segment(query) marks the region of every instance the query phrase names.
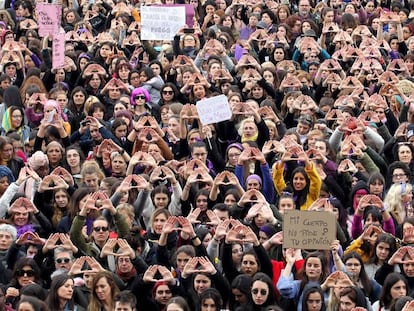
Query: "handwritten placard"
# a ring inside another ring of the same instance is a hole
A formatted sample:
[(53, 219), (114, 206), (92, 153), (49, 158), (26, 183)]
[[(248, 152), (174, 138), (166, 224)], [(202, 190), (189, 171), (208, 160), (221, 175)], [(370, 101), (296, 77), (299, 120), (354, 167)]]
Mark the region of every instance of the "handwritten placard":
[(184, 26), (186, 21), (186, 16), (185, 7), (181, 6), (168, 6), (164, 7), (154, 6), (141, 6), (141, 36), (140, 40), (173, 40), (174, 37), (178, 30)]
[(59, 29), (61, 22), (61, 16), (62, 12), (61, 5), (44, 3), (38, 3), (36, 6), (36, 11), (38, 19), (39, 33), (40, 36), (53, 36), (59, 33)]
[(65, 56), (64, 52), (65, 40), (65, 33), (60, 33), (53, 36), (52, 51), (52, 69), (54, 69), (63, 68), (65, 64), (64, 60)]
[(162, 5), (157, 5), (159, 8), (159, 6), (164, 7), (185, 7), (185, 16), (186, 14), (185, 21), (185, 26), (186, 24), (188, 28), (193, 28), (194, 22), (194, 18), (195, 14), (194, 7), (192, 4), (164, 4), (161, 6)]
[(216, 123), (227, 120), (231, 118), (232, 114), (226, 95), (220, 95), (197, 101), (196, 106), (200, 119), (203, 125), (206, 125)]
[(283, 225), (283, 248), (291, 248), (317, 250), (330, 250), (332, 241), (336, 239), (336, 221), (335, 216), (333, 213), (325, 211), (304, 211), (288, 210), (290, 211), (285, 211)]

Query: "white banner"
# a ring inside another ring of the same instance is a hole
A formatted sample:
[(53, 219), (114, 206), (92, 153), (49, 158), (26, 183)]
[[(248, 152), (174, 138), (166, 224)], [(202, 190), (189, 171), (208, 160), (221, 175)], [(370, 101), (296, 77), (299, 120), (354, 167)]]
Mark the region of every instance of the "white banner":
[(218, 96), (212, 97), (198, 101), (196, 105), (200, 120), (204, 126), (205, 125), (221, 122), (231, 118), (232, 114), (226, 95), (220, 95)]
[(157, 6), (141, 6), (141, 12), (140, 10), (141, 18), (141, 40), (172, 40), (176, 34), (178, 30), (184, 26), (186, 18), (185, 7), (181, 6), (182, 7), (167, 6), (163, 7)]

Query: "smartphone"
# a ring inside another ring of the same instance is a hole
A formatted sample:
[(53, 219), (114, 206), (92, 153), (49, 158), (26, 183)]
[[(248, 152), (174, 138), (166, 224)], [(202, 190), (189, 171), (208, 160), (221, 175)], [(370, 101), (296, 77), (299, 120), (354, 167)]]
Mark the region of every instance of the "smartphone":
[(185, 34), (194, 33), (194, 29), (192, 28), (185, 28), (183, 31)]
[(82, 127), (86, 126), (90, 124), (90, 121), (88, 120), (83, 120), (85, 121), (81, 121), (80, 124)]
[(53, 123), (54, 120), (55, 110), (54, 110), (50, 112), (48, 116), (48, 121), (49, 123)]

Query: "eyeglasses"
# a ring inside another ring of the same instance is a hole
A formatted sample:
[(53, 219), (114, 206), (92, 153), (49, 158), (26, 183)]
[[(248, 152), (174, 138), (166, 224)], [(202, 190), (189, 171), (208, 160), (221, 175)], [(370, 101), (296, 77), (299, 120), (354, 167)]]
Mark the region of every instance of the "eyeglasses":
[(16, 271), (16, 275), (19, 277), (25, 276), (29, 277), (33, 277), (35, 274), (34, 270), (25, 270), (21, 269), (23, 270), (18, 270)]
[(54, 261), (59, 264), (65, 263), (66, 264), (70, 262), (70, 258), (58, 258)]
[(402, 178), (406, 176), (406, 174), (393, 174), (392, 177), (398, 179)]
[(120, 263), (130, 263), (131, 262), (130, 258), (119, 258), (118, 261)]
[(138, 95), (134, 97), (135, 100), (139, 99), (140, 100), (145, 100), (146, 99), (144, 95)]
[(163, 90), (163, 92), (162, 93), (167, 95), (171, 95), (175, 93), (171, 90), (172, 91), (167, 90)]
[(99, 231), (105, 232), (108, 231), (108, 227), (95, 227), (92, 229), (96, 232), (100, 232)]
[(256, 295), (260, 293), (263, 297), (264, 296), (268, 294), (268, 291), (264, 289), (260, 289), (260, 290), (256, 288), (255, 288), (251, 290), (251, 293), (254, 295)]
[(219, 38), (218, 41), (223, 44), (226, 45), (228, 43), (227, 40), (223, 39), (224, 38)]

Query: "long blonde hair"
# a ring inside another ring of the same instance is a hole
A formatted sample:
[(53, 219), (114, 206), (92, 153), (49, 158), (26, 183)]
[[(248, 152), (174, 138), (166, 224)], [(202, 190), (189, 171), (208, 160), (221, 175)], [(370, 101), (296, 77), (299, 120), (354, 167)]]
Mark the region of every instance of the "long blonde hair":
[(385, 197), (384, 202), (386, 206), (387, 211), (396, 219), (399, 224), (402, 223), (406, 215), (406, 210), (402, 203), (402, 196), (411, 193), (412, 189), (412, 185), (408, 183), (403, 183), (401, 184), (393, 184), (388, 191), (387, 195)]
[(329, 291), (328, 301), (326, 307), (326, 311), (335, 311), (338, 309), (339, 303), (339, 298), (336, 296), (333, 288), (332, 287)]

